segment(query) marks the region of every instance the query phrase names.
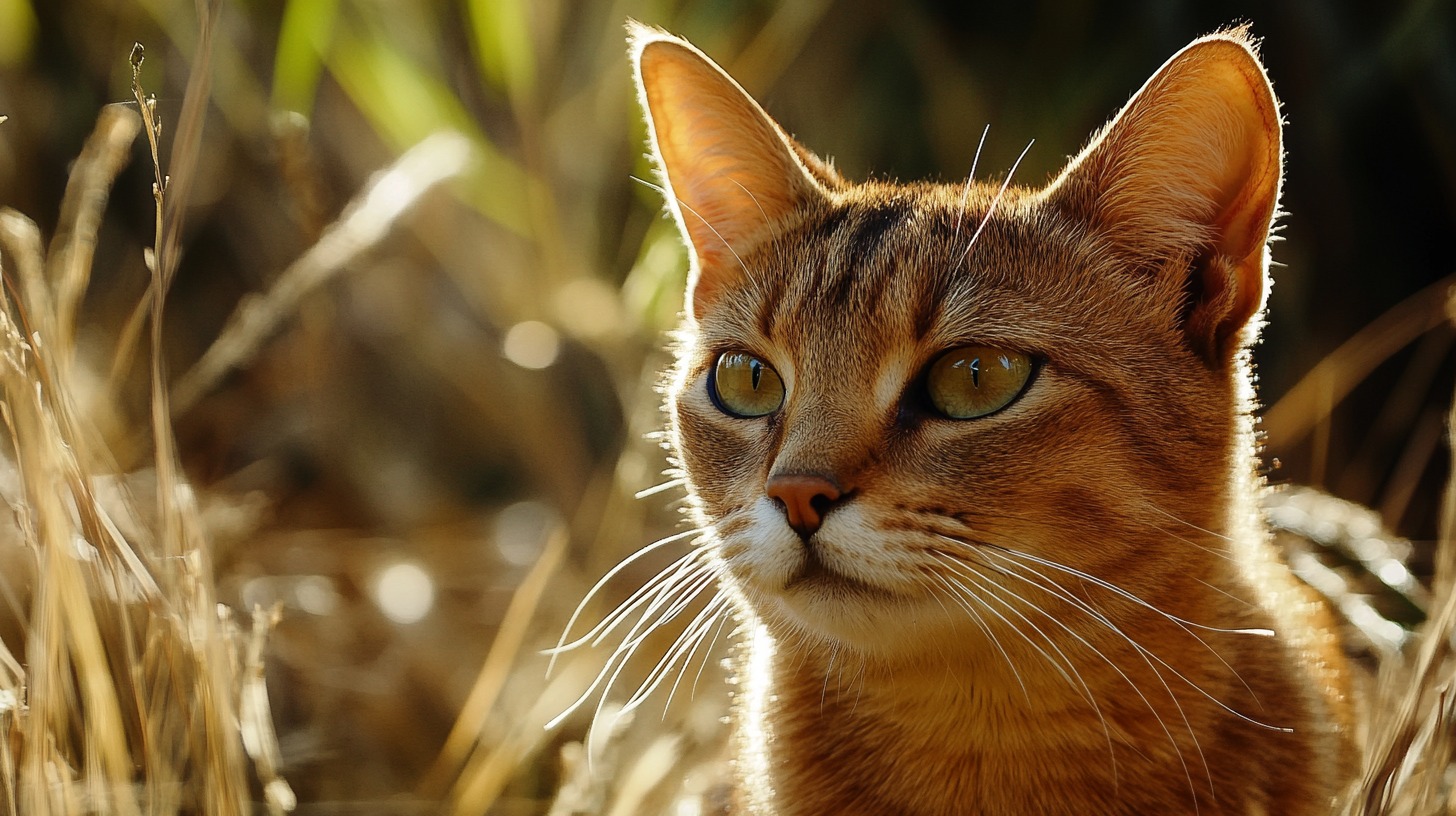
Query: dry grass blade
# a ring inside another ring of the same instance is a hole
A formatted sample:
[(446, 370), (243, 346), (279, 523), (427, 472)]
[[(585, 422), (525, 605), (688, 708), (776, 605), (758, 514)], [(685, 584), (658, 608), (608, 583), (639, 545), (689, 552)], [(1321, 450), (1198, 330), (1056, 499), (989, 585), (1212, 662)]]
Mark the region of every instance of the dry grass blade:
[(1283, 445), (1291, 445), (1301, 440), (1329, 416), (1330, 411), (1380, 364), (1424, 333), (1441, 324), (1447, 317), (1447, 293), (1456, 282), (1456, 275), (1448, 275), (1402, 301), (1343, 343), (1312, 369), (1282, 397), (1262, 414), (1262, 425), (1269, 437)]
[[(203, 125), (210, 97), (214, 32), (221, 0), (195, 0), (195, 7), (198, 21), (199, 37), (177, 124), (166, 177), (160, 176), (161, 166), (157, 166), (160, 184), (164, 188), (176, 182), (171, 206), (165, 208), (158, 224), (160, 242), (156, 245), (157, 267), (164, 289), (171, 284), (179, 259), (179, 250), (191, 187), (196, 177), (197, 162), (201, 154)], [(134, 85), (141, 103), (140, 90), (134, 70)], [(144, 113), (150, 108), (143, 103)], [(152, 154), (156, 157), (156, 144)]]
[[(19, 273), (10, 285), (20, 298), (0, 297), (0, 383), (10, 448), (1, 466), (18, 486), (4, 496), (15, 512), (16, 530), (0, 529), (7, 567), (0, 581), (22, 611), (24, 664), (15, 659), (15, 643), (0, 644), (0, 800), (10, 812), (39, 816), (64, 813), (139, 814), (252, 813), (251, 780), (239, 720), (251, 726), (247, 747), (254, 756), (271, 812), (280, 813), (292, 806), (286, 785), (275, 776), (277, 747), (270, 728), (257, 727), (268, 711), (259, 665), (269, 618), (259, 615), (245, 634), (216, 600), (208, 541), (191, 488), (179, 475), (161, 368), (159, 321), (153, 320), (153, 403), (156, 510), (149, 513), (129, 488), (120, 488), (110, 455), (93, 425), (72, 359), (76, 308), (86, 288), (104, 202), (137, 129), (137, 115), (118, 107), (106, 110), (73, 175), (50, 258), (43, 255), (36, 225), (14, 212), (0, 212), (0, 256)], [(136, 90), (155, 160), (159, 125), (137, 82)], [(158, 247), (166, 245), (164, 175), (157, 164)], [(159, 318), (165, 287), (155, 262), (151, 315)]]
[(464, 172), (473, 153), (468, 139), (453, 132), (440, 132), (422, 141), (399, 158), (391, 167), (375, 176), (367, 188), (352, 201), (341, 216), (306, 253), (285, 270), (267, 294), (243, 298), (219, 336), (193, 367), (180, 378), (171, 395), (176, 412), (186, 412), (230, 371), (250, 359), (296, 309), (299, 301), (389, 235), (392, 226), (433, 187)]
[(60, 219), (48, 250), (46, 276), (54, 285), (56, 325), (51, 336), (68, 339), (74, 335), (76, 311), (89, 281), (96, 237), (112, 183), (130, 157), (129, 151), (138, 133), (141, 123), (137, 113), (119, 105), (103, 108), (97, 126), (75, 162), (61, 206)]
[[(1456, 656), (1452, 643), (1456, 627), (1456, 478), (1448, 480), (1443, 498), (1440, 536), (1436, 556), (1436, 574), (1433, 584), (1434, 612), (1418, 632), (1419, 646), (1413, 658), (1403, 661), (1396, 657), (1383, 665), (1370, 711), (1393, 711), (1393, 716), (1372, 718), (1364, 772), (1346, 801), (1343, 812), (1350, 814), (1421, 814), (1448, 811), (1453, 790), (1449, 772), (1456, 758)], [(1448, 412), (1448, 428), (1456, 423), (1456, 403)], [(1452, 450), (1452, 466), (1456, 469), (1456, 449)]]
[(551, 536), (530, 572), (517, 589), (502, 620), (502, 624), (473, 686), (434, 765), (419, 786), (429, 796), (436, 796), (446, 787), (446, 780), (454, 778), (468, 759), (475, 744), (479, 740), (487, 718), (516, 665), (521, 648), (542, 598), (567, 551), (568, 535), (563, 528)]

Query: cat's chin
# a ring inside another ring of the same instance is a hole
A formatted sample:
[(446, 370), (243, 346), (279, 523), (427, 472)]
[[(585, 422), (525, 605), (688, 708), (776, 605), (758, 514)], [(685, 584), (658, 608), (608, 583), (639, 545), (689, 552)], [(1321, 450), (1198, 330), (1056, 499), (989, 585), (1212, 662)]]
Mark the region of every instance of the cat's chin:
[(945, 648), (934, 644), (957, 641), (953, 626), (940, 614), (942, 610), (934, 604), (926, 605), (923, 599), (902, 595), (853, 580), (830, 575), (815, 575), (772, 593), (747, 593), (750, 604), (769, 633), (777, 639), (816, 643), (836, 651), (847, 649), (865, 656), (874, 656), (899, 661), (928, 653), (943, 654)]
[(805, 558), (804, 565), (782, 581), (769, 584), (738, 576), (738, 593), (773, 636), (813, 641), (838, 649), (847, 648), (866, 654), (888, 656), (919, 652), (927, 648), (923, 635), (950, 635), (942, 606), (914, 593), (905, 593), (845, 574), (815, 558)]

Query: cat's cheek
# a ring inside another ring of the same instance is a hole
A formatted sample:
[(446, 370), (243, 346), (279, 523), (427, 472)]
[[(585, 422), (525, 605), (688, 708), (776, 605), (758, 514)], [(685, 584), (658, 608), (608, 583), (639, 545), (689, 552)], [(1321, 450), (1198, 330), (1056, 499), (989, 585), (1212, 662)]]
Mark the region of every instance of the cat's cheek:
[(919, 537), (891, 530), (876, 522), (872, 513), (862, 509), (859, 503), (851, 503), (838, 510), (827, 518), (816, 540), (819, 557), (827, 567), (842, 575), (872, 587), (897, 595), (917, 595), (918, 560), (915, 554), (914, 539)]

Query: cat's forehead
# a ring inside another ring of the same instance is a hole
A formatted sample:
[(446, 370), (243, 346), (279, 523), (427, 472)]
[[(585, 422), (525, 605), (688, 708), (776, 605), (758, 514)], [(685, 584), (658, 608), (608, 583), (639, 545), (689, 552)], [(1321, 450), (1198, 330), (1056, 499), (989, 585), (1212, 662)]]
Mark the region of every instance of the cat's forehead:
[(704, 351), (738, 346), (805, 370), (836, 371), (846, 378), (896, 360), (915, 369), (943, 350), (960, 345), (982, 344), (1022, 351), (1072, 369), (1096, 369), (1128, 354), (1129, 336), (1151, 336), (1173, 317), (1147, 291), (1147, 277), (1118, 270), (1119, 262), (1084, 220), (1049, 210), (1037, 192), (988, 186), (925, 185), (867, 185), (802, 218), (741, 259), (746, 273), (729, 297), (697, 326)]
[(1026, 310), (1034, 300), (1046, 309), (1062, 287), (1052, 266), (1073, 266), (1070, 243), (1049, 232), (1031, 196), (1015, 190), (996, 198), (996, 190), (928, 186), (886, 187), (845, 197), (810, 214), (744, 259), (749, 272), (737, 303), (735, 323), (749, 317), (754, 332), (776, 343), (794, 344), (811, 336), (926, 342), (948, 335), (986, 335), (976, 339), (991, 339), (1037, 322)]

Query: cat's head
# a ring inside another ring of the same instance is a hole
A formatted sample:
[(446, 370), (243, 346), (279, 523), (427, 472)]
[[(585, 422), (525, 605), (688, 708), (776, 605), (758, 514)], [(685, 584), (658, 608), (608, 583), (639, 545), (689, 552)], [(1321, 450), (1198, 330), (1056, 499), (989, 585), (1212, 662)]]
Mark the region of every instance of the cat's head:
[(656, 30), (635, 27), (632, 50), (661, 182), (692, 256), (683, 339), (669, 393), (672, 440), (728, 589), (747, 613), (778, 634), (881, 654), (924, 650), (928, 641), (973, 635), (1012, 613), (976, 596), (1029, 591), (1017, 576), (1038, 574), (1070, 587), (1071, 570), (1114, 582), (1134, 595), (1205, 579), (1213, 568), (1249, 463), (1247, 347), (1256, 333), (1266, 288), (1267, 242), (1282, 174), (1278, 105), (1244, 34), (1235, 31), (1199, 40), (1172, 58), (1059, 175), (1041, 190), (974, 181), (964, 184), (849, 183), (790, 138), (734, 80), (688, 43)]

